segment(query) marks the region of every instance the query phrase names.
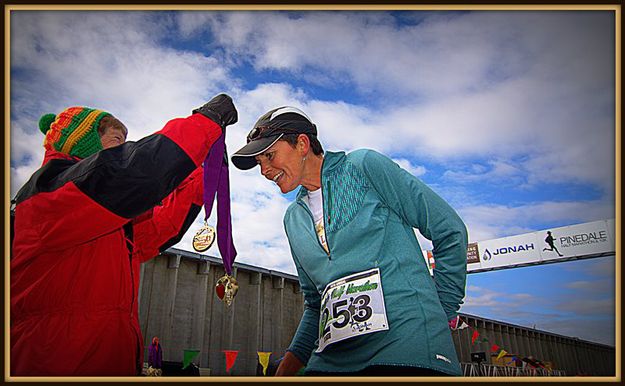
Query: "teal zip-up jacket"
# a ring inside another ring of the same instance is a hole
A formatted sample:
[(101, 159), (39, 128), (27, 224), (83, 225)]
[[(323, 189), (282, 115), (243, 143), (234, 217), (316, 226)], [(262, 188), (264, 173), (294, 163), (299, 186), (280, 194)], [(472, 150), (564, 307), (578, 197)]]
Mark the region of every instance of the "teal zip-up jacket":
[[(298, 328), (288, 350), (304, 363), (307, 371), (346, 372), (358, 371), (372, 365), (397, 365), (432, 369), (451, 375), (461, 375), (461, 370), (447, 321), (456, 316), (465, 294), (467, 234), (466, 227), (458, 215), (444, 200), (418, 179), (378, 152), (363, 149), (346, 154), (342, 152), (325, 152), (321, 174), (325, 230), (329, 253), (321, 246), (314, 228), (312, 215), (304, 199), (308, 192), (302, 186), (295, 200), (285, 212), (284, 224), (305, 300), (305, 309)], [(328, 345), (321, 353), (315, 352), (319, 337), (320, 301), (327, 284), (337, 279), (373, 268), (379, 268), (389, 329), (351, 338)], [(430, 275), (413, 227), (432, 242), (435, 261), (434, 278)]]

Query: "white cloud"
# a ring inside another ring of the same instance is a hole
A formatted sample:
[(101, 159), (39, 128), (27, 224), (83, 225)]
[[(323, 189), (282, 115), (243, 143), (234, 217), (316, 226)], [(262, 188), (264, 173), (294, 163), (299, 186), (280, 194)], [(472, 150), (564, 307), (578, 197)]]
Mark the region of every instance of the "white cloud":
[(459, 213), (464, 220), (469, 230), (469, 237), (471, 241), (478, 241), (537, 231), (542, 229), (535, 229), (532, 224), (539, 223), (550, 223), (560, 226), (606, 219), (614, 218), (615, 214), (613, 205), (600, 201), (586, 201), (552, 202), (547, 201), (516, 206), (496, 205), (483, 205), (469, 206), (458, 209)]
[(13, 123), (9, 134), (10, 136), (11, 150), (10, 148), (12, 162), (10, 176), (10, 183), (11, 197), (13, 197), (18, 190), (30, 177), (33, 172), (40, 167), (43, 159), (43, 151), (41, 151), (44, 137), (40, 131), (24, 130), (24, 125), (29, 122), (20, 120)]
[(413, 175), (417, 177), (419, 177), (425, 174), (426, 173), (426, 169), (424, 166), (420, 165), (413, 165), (411, 161), (406, 159), (400, 158), (402, 159), (393, 159), (394, 163), (395, 162), (404, 169)]
[[(614, 281), (612, 280), (600, 279), (602, 280), (580, 280), (571, 282), (565, 285), (568, 288), (581, 291), (593, 293), (607, 293), (614, 292)], [(614, 271), (613, 269), (610, 276), (614, 278)]]
[(611, 256), (593, 259), (592, 258), (593, 264), (582, 264), (564, 265), (564, 270), (578, 274), (587, 274), (601, 279), (601, 281), (609, 283), (613, 281), (614, 279), (615, 272), (618, 272), (615, 259)]
[[(179, 52), (158, 46), (155, 37), (162, 36), (167, 27), (166, 19), (148, 17), (144, 14), (117, 12), (62, 12), (58, 14), (47, 12), (23, 13), (17, 12), (14, 17), (15, 28), (12, 58), (12, 65), (34, 75), (43, 100), (57, 106), (64, 106), (68, 103), (94, 103), (119, 114), (127, 111), (153, 115), (157, 112), (171, 113), (170, 104), (175, 101), (181, 103), (197, 100), (206, 86), (225, 79), (223, 68), (219, 68), (213, 60), (194, 53)], [(205, 76), (205, 85), (199, 85), (194, 81)], [(27, 41), (24, 36), (31, 37)]]
[(613, 315), (615, 307), (614, 299), (581, 299), (577, 297), (573, 300), (572, 298), (570, 301), (555, 305), (555, 309), (574, 313), (578, 315), (587, 315), (591, 316), (596, 315)]
[(615, 345), (615, 320), (611, 317), (587, 319), (565, 317), (567, 318), (562, 318), (552, 319), (546, 318), (541, 320), (537, 327), (543, 330), (557, 333), (561, 335), (580, 338), (588, 341), (600, 343), (614, 347)]
[[(28, 82), (18, 77), (12, 84), (12, 110), (18, 118), (12, 120), (11, 157), (18, 160), (24, 158), (41, 159), (43, 136), (37, 128), (38, 116), (50, 112), (57, 113), (71, 105), (83, 105), (100, 108), (112, 113), (119, 118), (130, 128), (129, 140), (136, 140), (160, 129), (168, 119), (178, 116), (185, 116), (217, 92), (227, 80), (227, 70), (214, 59), (197, 53), (178, 51), (158, 46), (154, 37), (165, 32), (168, 19), (147, 17), (143, 14), (108, 12), (14, 12), (12, 23), (11, 63), (13, 67), (29, 74)], [(11, 189), (24, 183), (19, 175)]]
[(515, 307), (523, 308), (523, 304), (534, 303), (540, 300), (534, 296), (526, 293), (504, 293), (473, 285), (468, 285), (466, 291), (466, 296), (460, 312), (472, 313), (472, 310), (483, 308), (492, 308), (498, 311), (502, 311), (510, 308), (510, 301), (512, 300)]
[[(522, 165), (517, 165), (530, 184), (577, 181), (599, 184), (607, 191), (612, 191), (614, 171), (613, 75), (610, 13), (511, 12), (431, 13), (412, 25), (396, 25), (387, 14), (372, 12), (232, 12), (215, 17), (207, 14), (202, 22), (191, 23), (195, 32), (209, 28), (230, 55), (243, 58), (260, 70), (280, 71), (310, 80), (306, 74), (325, 78), (325, 86), (332, 80), (339, 88), (354, 85), (370, 97), (371, 111), (346, 104), (322, 103), (323, 112), (317, 114), (326, 141), (348, 149), (365, 146), (388, 152), (423, 153), (435, 158), (478, 156), (499, 158), (504, 162), (509, 156), (530, 155)], [(181, 20), (203, 18), (184, 14)]]
[(526, 175), (526, 171), (520, 170), (517, 165), (506, 160), (499, 160), (493, 159), (488, 161), (488, 167), (478, 164), (468, 165), (468, 171), (461, 171), (449, 170), (444, 172), (442, 177), (456, 183), (480, 183), (486, 181), (501, 181), (507, 185), (519, 185), (519, 182), (523, 182)]
[(605, 299), (586, 297), (578, 292), (570, 292), (564, 296), (554, 294), (550, 296), (537, 296), (521, 292), (505, 291), (498, 291), (483, 287), (469, 284), (467, 288), (465, 302), (461, 307), (460, 312), (484, 317), (528, 327), (534, 327), (538, 329), (568, 336), (572, 336), (591, 341), (614, 345), (614, 299)]
[[(610, 74), (593, 74), (593, 70), (610, 68), (609, 59), (604, 56), (606, 48), (612, 49), (610, 41), (605, 38), (611, 27), (610, 13), (588, 12), (473, 12), (467, 13), (415, 12), (419, 22), (399, 24), (388, 13), (374, 12), (316, 12), (231, 12), (214, 15), (182, 14), (179, 21), (187, 36), (210, 28), (216, 39), (233, 54), (244, 54), (248, 61), (259, 69), (283, 69), (298, 73), (315, 68), (349, 77), (356, 85), (364, 89), (435, 95), (444, 93), (469, 92), (488, 87), (498, 80), (524, 76), (529, 72), (540, 75), (542, 80), (559, 80), (570, 77), (579, 77), (582, 87), (598, 87), (594, 80), (599, 77), (603, 85), (612, 83)], [(411, 13), (402, 14), (404, 22), (409, 21)], [(593, 56), (581, 55), (588, 50)], [(586, 27), (583, 31), (578, 28), (581, 23)]]

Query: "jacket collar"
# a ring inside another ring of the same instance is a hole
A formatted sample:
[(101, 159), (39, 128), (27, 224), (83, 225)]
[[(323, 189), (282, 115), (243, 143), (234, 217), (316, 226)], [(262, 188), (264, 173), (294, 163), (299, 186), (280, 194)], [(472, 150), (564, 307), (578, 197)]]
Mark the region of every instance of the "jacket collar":
[(42, 164), (42, 166), (46, 164), (50, 161), (54, 159), (64, 159), (69, 160), (78, 161), (81, 159), (80, 158), (73, 156), (68, 155), (64, 153), (59, 152), (55, 150), (46, 150)]
[[(345, 161), (346, 157), (346, 153), (342, 151), (338, 152), (334, 152), (326, 151), (322, 162), (321, 175), (321, 182), (323, 187), (323, 182), (324, 178), (335, 172), (341, 164), (342, 165)], [(300, 200), (308, 195), (308, 190), (301, 185), (296, 197), (296, 200)]]

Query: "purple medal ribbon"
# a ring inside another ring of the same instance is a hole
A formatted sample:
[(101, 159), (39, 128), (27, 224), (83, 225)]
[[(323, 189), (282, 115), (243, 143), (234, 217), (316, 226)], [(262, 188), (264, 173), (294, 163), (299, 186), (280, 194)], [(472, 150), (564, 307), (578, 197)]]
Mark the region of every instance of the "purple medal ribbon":
[(225, 271), (227, 275), (232, 275), (232, 267), (237, 253), (233, 243), (232, 234), (229, 185), (229, 176), (227, 158), (225, 151), (225, 129), (221, 135), (212, 146), (207, 157), (204, 162), (204, 189), (203, 196), (205, 211), (205, 222), (209, 218), (216, 195), (217, 197), (217, 237), (218, 247), (222, 258)]

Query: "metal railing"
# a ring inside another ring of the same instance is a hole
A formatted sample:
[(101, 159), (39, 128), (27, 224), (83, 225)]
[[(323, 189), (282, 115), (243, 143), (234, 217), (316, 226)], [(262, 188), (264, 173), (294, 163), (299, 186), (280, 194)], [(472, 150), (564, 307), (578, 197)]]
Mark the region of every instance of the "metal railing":
[(463, 376), (472, 377), (497, 377), (536, 376), (566, 376), (565, 370), (551, 370), (543, 368), (522, 367), (502, 366), (498, 366), (489, 364), (467, 363), (461, 363), (463, 374)]

